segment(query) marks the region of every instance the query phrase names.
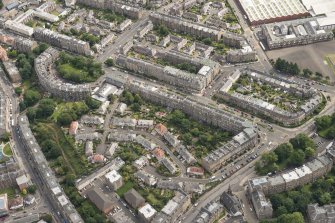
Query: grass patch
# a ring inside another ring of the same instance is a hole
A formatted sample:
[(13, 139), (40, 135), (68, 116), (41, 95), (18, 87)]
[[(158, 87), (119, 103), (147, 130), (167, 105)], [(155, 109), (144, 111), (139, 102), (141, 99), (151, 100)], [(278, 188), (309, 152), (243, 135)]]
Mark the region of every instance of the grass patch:
[(127, 181), (123, 186), (119, 188), (116, 192), (120, 197), (123, 197), (124, 194), (135, 186), (135, 183), (131, 181)]
[(5, 194), (6, 192), (9, 199), (15, 198), (16, 194), (15, 189), (13, 187), (10, 187), (6, 188), (0, 189), (0, 194)]
[(174, 197), (174, 192), (175, 191), (166, 189), (164, 190), (156, 188), (144, 187), (145, 188), (138, 187), (134, 188), (145, 198), (147, 202), (155, 208), (155, 210), (160, 211), (167, 203), (170, 200)]
[(56, 158), (53, 163), (55, 168), (55, 172), (61, 175), (63, 171), (67, 170), (78, 176), (79, 176), (92, 170), (92, 166), (88, 162), (86, 158), (82, 149), (78, 150), (76, 148), (73, 141), (69, 138), (65, 136), (60, 127), (53, 123), (43, 123), (41, 122), (35, 125), (33, 129), (37, 136), (40, 145), (43, 145), (46, 140), (51, 140), (56, 143), (55, 145), (60, 151), (62, 159)]
[(13, 154), (9, 143), (7, 143), (3, 149), (3, 153), (7, 156), (12, 156)]
[(96, 63), (93, 59), (84, 57), (82, 56), (73, 56), (66, 53), (62, 52), (58, 61), (56, 61), (56, 68), (61, 77), (62, 77), (67, 80), (71, 81), (75, 83), (83, 83), (92, 82), (96, 80), (98, 78), (104, 73), (102, 69), (102, 67), (100, 63)]
[(86, 102), (63, 102), (58, 104), (54, 112), (51, 116), (51, 121), (52, 119), (55, 123), (57, 121), (59, 117), (65, 113), (71, 113), (74, 111), (85, 111), (88, 109), (86, 104), (84, 103)]

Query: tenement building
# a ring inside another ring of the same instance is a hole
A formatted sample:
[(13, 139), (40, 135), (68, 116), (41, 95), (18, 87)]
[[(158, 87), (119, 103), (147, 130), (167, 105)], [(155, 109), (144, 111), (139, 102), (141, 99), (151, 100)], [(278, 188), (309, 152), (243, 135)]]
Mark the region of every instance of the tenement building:
[[(312, 160), (306, 163), (302, 166), (268, 178), (268, 176), (251, 179), (248, 182), (248, 193), (252, 201), (254, 208), (259, 219), (270, 218), (272, 217), (272, 209), (271, 204), (265, 197), (265, 195), (270, 195), (282, 192), (291, 190), (308, 183), (313, 182), (324, 175), (331, 170), (334, 163), (334, 148), (330, 148), (326, 154), (319, 156)], [(263, 200), (263, 206), (261, 200)]]
[(219, 29), (209, 27), (205, 25), (185, 20), (179, 17), (157, 13), (152, 13), (148, 16), (155, 26), (163, 24), (168, 28), (176, 32), (184, 33), (201, 38), (210, 38), (216, 41), (223, 39), (224, 44), (232, 47), (241, 48), (241, 43), (245, 40), (244, 37), (233, 33), (223, 32)]
[(318, 206), (320, 205), (316, 203), (312, 204), (309, 204), (307, 207), (307, 214), (308, 222), (311, 223), (325, 223), (335, 222), (335, 204), (331, 204), (322, 206)]
[(66, 82), (58, 76), (56, 70), (52, 67), (54, 63), (59, 57), (59, 51), (53, 48), (49, 47), (49, 48), (35, 59), (35, 70), (40, 84), (44, 90), (50, 93), (56, 97), (69, 101), (74, 101), (83, 100), (90, 95), (90, 86), (87, 84), (73, 84)]
[(234, 136), (232, 140), (227, 143), (219, 148), (215, 150), (202, 159), (202, 165), (207, 171), (212, 172), (213, 172), (219, 169), (225, 162), (227, 160), (234, 155), (241, 154), (248, 148), (252, 148), (257, 144), (258, 140), (257, 136), (258, 136), (256, 129), (251, 127), (252, 128), (247, 128), (235, 136)]
[[(4, 136), (2, 135), (9, 131), (10, 131), (9, 124), (9, 102), (3, 89), (0, 89), (0, 136)], [(0, 70), (0, 75), (6, 75), (3, 69), (1, 67)]]
[(35, 167), (35, 171), (40, 180), (44, 183), (45, 189), (49, 191), (49, 196), (48, 198), (56, 206), (52, 208), (57, 208), (59, 215), (60, 219), (65, 222), (78, 223), (84, 223), (84, 222), (67, 196), (63, 190), (53, 172), (49, 166), (47, 161), (44, 156), (42, 151), (29, 127), (29, 123), (28, 119), (26, 115), (20, 115), (18, 118), (18, 124), (16, 128), (20, 137), (18, 137), (21, 144), (26, 152), (27, 156), (31, 157), (31, 162), (33, 162)]
[(299, 45), (305, 45), (323, 41), (333, 40), (334, 35), (331, 30), (325, 30), (321, 28), (316, 18), (308, 18), (306, 19), (294, 20), (292, 21), (276, 23), (267, 24), (262, 26), (262, 30), (263, 34), (266, 38), (267, 44), (270, 49), (289, 47)]
[(34, 32), (34, 28), (25, 25), (25, 23), (31, 20), (35, 17), (47, 21), (51, 23), (59, 21), (59, 17), (49, 13), (48, 12), (52, 10), (57, 6), (54, 2), (46, 2), (42, 4), (42, 5), (35, 9), (30, 9), (21, 14), (20, 14), (13, 20), (7, 20), (5, 23), (5, 28), (13, 32), (26, 36), (32, 36)]
[(103, 9), (108, 9), (120, 14), (124, 15), (130, 18), (131, 19), (139, 19), (142, 17), (143, 11), (142, 9), (136, 8), (132, 6), (118, 3), (114, 2), (116, 1), (104, 0), (77, 0), (77, 3), (96, 8)]
[(93, 54), (88, 43), (84, 41), (80, 40), (52, 31), (48, 29), (40, 28), (35, 28), (34, 32), (34, 36), (37, 41), (39, 41), (47, 43), (55, 47), (60, 48), (64, 50), (70, 51), (70, 52), (82, 55), (89, 56)]
[(243, 119), (221, 110), (215, 107), (204, 104), (195, 98), (193, 97), (187, 97), (150, 85), (146, 83), (134, 80), (129, 80), (113, 75), (107, 75), (106, 81), (119, 87), (124, 86), (134, 93), (139, 93), (145, 99), (164, 106), (168, 105), (171, 109), (179, 109), (197, 120), (202, 121), (229, 131), (237, 135), (225, 145), (210, 154), (202, 160), (202, 165), (209, 171), (217, 170), (233, 154), (238, 154), (248, 148), (251, 148), (257, 144), (258, 134), (253, 125), (244, 119)]
[(123, 77), (112, 74), (107, 74), (106, 78), (106, 82), (114, 85), (120, 87), (124, 86), (134, 93), (138, 93), (145, 99), (163, 106), (169, 105), (168, 106), (173, 109), (179, 109), (192, 117), (197, 120), (205, 122), (231, 132), (237, 134), (244, 130), (246, 128), (251, 128), (254, 126), (250, 122), (237, 116), (235, 116), (230, 113), (224, 111), (213, 106), (208, 106), (199, 100), (195, 97), (186, 96), (171, 92), (163, 88), (159, 88), (144, 82), (139, 81), (135, 80), (130, 80)]
[(164, 66), (147, 61), (144, 61), (140, 59), (128, 57), (121, 55), (117, 56), (116, 64), (122, 67), (133, 71), (137, 73), (149, 76), (165, 82), (182, 88), (183, 89), (190, 89), (194, 91), (202, 91), (205, 87), (209, 85), (219, 71), (219, 64), (215, 62), (208, 59), (196, 59), (175, 53), (171, 52), (157, 51), (148, 47), (140, 46), (134, 46), (134, 51), (141, 54), (145, 54), (149, 56), (154, 56), (154, 58), (158, 58), (168, 62), (172, 65), (177, 65), (183, 63), (191, 64), (193, 66), (197, 68), (197, 73), (192, 73), (170, 66)]
[[(217, 95), (228, 103), (257, 115), (264, 116), (274, 121), (288, 126), (291, 125), (298, 124), (302, 121), (316, 109), (317, 109), (322, 102), (323, 98), (321, 94), (317, 91), (307, 87), (298, 85), (255, 70), (250, 69), (246, 69), (239, 73), (237, 78), (228, 77), (226, 81), (219, 91)], [(230, 91), (233, 85), (238, 79), (240, 75), (246, 75), (255, 81), (260, 81), (273, 87), (278, 88), (289, 93), (306, 99), (306, 102), (298, 108), (298, 111), (294, 112), (282, 109), (276, 105), (250, 95), (246, 95), (235, 91)]]

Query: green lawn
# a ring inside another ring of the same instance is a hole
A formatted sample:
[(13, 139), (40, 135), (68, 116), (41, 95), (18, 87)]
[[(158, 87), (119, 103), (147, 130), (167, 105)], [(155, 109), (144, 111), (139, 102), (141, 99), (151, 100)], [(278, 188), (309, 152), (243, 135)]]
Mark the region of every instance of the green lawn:
[(174, 191), (172, 190), (164, 189), (166, 190), (156, 188), (152, 188), (148, 187), (142, 188), (138, 186), (136, 189), (146, 200), (147, 202), (155, 208), (155, 210), (159, 211), (166, 205), (168, 201), (174, 197)]
[(124, 185), (117, 190), (116, 193), (121, 197), (128, 191), (134, 187), (135, 185), (135, 183), (131, 181), (127, 181)]
[(58, 104), (54, 112), (51, 116), (51, 121), (52, 119), (55, 123), (57, 121), (58, 117), (65, 113), (66, 112), (70, 112), (74, 109), (76, 108), (80, 108), (85, 109), (87, 107), (85, 103), (83, 102), (63, 102)]
[(6, 188), (0, 189), (0, 194), (5, 194), (6, 192), (9, 199), (10, 197), (10, 199), (15, 197), (16, 194), (15, 191), (14, 187), (10, 187)]
[(76, 82), (81, 83), (88, 79), (88, 75), (87, 72), (83, 71), (72, 66), (71, 64), (67, 63), (65, 64), (61, 64), (57, 66), (57, 69), (58, 71), (64, 79), (65, 79)]
[(43, 123), (41, 122), (33, 128), (37, 135), (37, 139), (40, 145), (44, 141), (46, 137), (44, 133), (47, 133), (47, 138), (57, 142), (57, 146), (61, 149), (61, 153), (63, 158), (63, 162), (54, 162), (59, 165), (57, 166), (66, 167), (70, 173), (71, 172), (77, 176), (79, 176), (90, 171), (92, 167), (88, 162), (84, 154), (84, 150), (77, 150), (73, 143), (67, 138), (65, 136), (60, 127), (53, 123)]
[(8, 142), (3, 149), (3, 153), (8, 156), (12, 156), (13, 154), (11, 148), (10, 149), (10, 145)]

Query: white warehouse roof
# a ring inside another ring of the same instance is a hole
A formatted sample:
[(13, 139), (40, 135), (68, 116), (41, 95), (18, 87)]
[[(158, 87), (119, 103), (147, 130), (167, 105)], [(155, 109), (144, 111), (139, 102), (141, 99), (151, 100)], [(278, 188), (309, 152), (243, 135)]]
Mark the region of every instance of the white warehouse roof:
[(326, 14), (331, 12), (335, 12), (335, 5), (334, 0), (302, 0), (302, 2), (307, 9), (308, 10), (312, 13), (310, 14), (317, 15)]
[(267, 20), (295, 15), (304, 14), (308, 12), (302, 4), (301, 4), (300, 0), (279, 0), (281, 1), (275, 0), (239, 0), (241, 5), (246, 13), (251, 23), (259, 21)]

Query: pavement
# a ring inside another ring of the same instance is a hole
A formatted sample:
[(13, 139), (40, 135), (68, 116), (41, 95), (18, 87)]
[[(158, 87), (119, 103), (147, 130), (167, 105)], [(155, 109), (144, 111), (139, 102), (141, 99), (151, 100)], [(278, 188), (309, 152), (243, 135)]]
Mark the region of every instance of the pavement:
[[(222, 182), (200, 197), (197, 202), (197, 207), (193, 206), (178, 220), (184, 223), (193, 222), (195, 216), (200, 212), (201, 208), (205, 206), (210, 202), (219, 198), (219, 196), (231, 186), (235, 193), (236, 191), (245, 206), (245, 214), (250, 222), (257, 222), (245, 195), (244, 190), (244, 183), (250, 178), (256, 176), (253, 166), (255, 162), (259, 159), (259, 155), (273, 149), (279, 144), (287, 141), (299, 133), (304, 132), (310, 135), (314, 130), (314, 123), (313, 118), (297, 128), (286, 128), (272, 124), (273, 130), (270, 131), (265, 121), (257, 120), (251, 115), (247, 115), (224, 105), (217, 105), (235, 115), (248, 119), (255, 123), (258, 123), (260, 129), (261, 139), (260, 145), (236, 159), (233, 163), (226, 166), (214, 174), (216, 180), (220, 180)], [(52, 200), (48, 198), (49, 192), (45, 187), (43, 183), (36, 173), (35, 168), (30, 161), (29, 156), (19, 142), (18, 136), (14, 128), (12, 132), (15, 146), (14, 153), (21, 166), (27, 170), (30, 174), (33, 182), (35, 182), (40, 193), (40, 201), (33, 207), (28, 210), (32, 213), (51, 212), (57, 222), (62, 222), (57, 213), (57, 205)], [(267, 56), (260, 45), (258, 38), (253, 31), (248, 25), (234, 0), (228, 0), (228, 1), (237, 17), (247, 39), (253, 49), (257, 52), (258, 58), (258, 62), (249, 64), (248, 66), (258, 69), (269, 71), (273, 70)], [(132, 40), (138, 29), (148, 21), (149, 12), (145, 12), (143, 18), (133, 23), (129, 29), (117, 36), (113, 44), (108, 46), (95, 60), (102, 62), (116, 54), (122, 45)], [(170, 179), (177, 182), (188, 182), (209, 183), (211, 179), (202, 179), (186, 177), (186, 167), (172, 152), (166, 144), (160, 139), (147, 132), (138, 130), (132, 130), (136, 134), (143, 135), (160, 146), (166, 151), (181, 170), (181, 175)], [(223, 66), (221, 72), (209, 87), (204, 92), (204, 97), (193, 95), (188, 96), (200, 102), (209, 105), (218, 104), (210, 98), (220, 87), (224, 78), (233, 72), (236, 68), (244, 68), (247, 64), (238, 64), (240, 65)], [(11, 109), (12, 117), (14, 117), (8, 121), (15, 125), (19, 112), (18, 103), (13, 87), (6, 77), (3, 74), (0, 80), (0, 86), (5, 92), (12, 105)], [(134, 215), (120, 199), (105, 186), (105, 182), (100, 179), (96, 181), (94, 186), (98, 187), (114, 201), (136, 222)], [(151, 84), (158, 86), (167, 86), (174, 91), (179, 92), (177, 88), (146, 79), (140, 78), (135, 74), (116, 70), (115, 72), (109, 68), (105, 68), (106, 73), (110, 73), (114, 75), (129, 76), (135, 79), (144, 80)], [(117, 103), (114, 103), (107, 115), (104, 127), (105, 132), (102, 145), (104, 145), (107, 134), (111, 131), (127, 132), (130, 130), (110, 130), (108, 125), (116, 107)], [(334, 98), (335, 92), (334, 87), (316, 83), (312, 86)], [(334, 113), (335, 108), (333, 99), (318, 116)], [(307, 84), (310, 80), (294, 77), (290, 79), (298, 83)], [(106, 146), (101, 146), (97, 148), (97, 153), (105, 153)], [(319, 150), (322, 151), (327, 144), (326, 142), (321, 142)], [(171, 3), (159, 10), (165, 11), (175, 3)], [(156, 173), (152, 173), (159, 178), (164, 178)], [(101, 77), (98, 83), (102, 82), (105, 77)], [(278, 74), (279, 77), (286, 78), (288, 77)], [(20, 213), (23, 217), (25, 213)], [(250, 157), (256, 157), (251, 160)], [(221, 178), (225, 175), (225, 179)]]

